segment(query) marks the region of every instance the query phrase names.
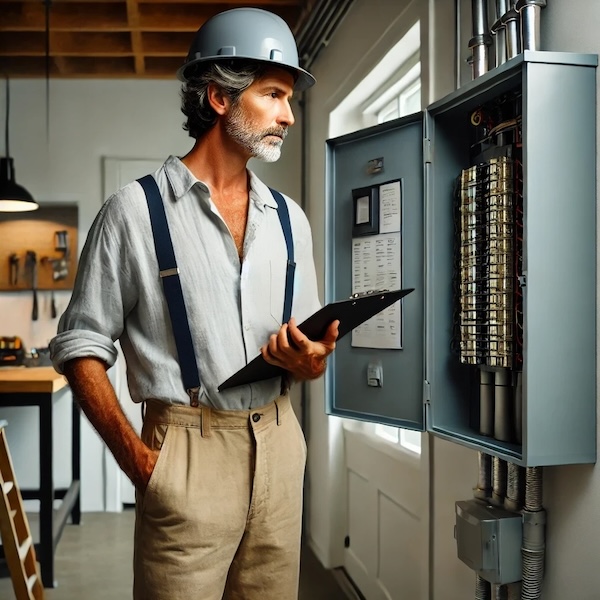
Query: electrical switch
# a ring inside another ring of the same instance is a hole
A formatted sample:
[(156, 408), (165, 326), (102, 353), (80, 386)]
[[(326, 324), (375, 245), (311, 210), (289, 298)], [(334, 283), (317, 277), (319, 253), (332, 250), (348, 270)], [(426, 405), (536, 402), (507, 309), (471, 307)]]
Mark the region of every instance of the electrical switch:
[(383, 370), (381, 361), (376, 361), (378, 362), (369, 363), (367, 369), (367, 382), (368, 386), (373, 387), (383, 387)]

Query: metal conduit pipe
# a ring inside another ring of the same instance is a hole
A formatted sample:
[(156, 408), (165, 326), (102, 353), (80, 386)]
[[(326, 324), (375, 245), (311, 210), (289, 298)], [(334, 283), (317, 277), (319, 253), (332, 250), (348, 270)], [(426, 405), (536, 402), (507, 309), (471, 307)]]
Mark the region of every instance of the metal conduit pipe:
[(494, 436), (494, 376), (493, 372), (480, 369), (480, 427), (479, 427), (481, 435)]
[(323, 47), (327, 45), (331, 36), (352, 4), (354, 0), (323, 0), (323, 6), (317, 11), (313, 11), (302, 30), (297, 33), (297, 43), (302, 62), (303, 68), (309, 68), (312, 64)]
[(547, 3), (546, 0), (518, 0), (516, 4), (516, 11), (520, 14), (521, 32), (521, 41), (523, 50), (540, 50), (540, 31), (541, 9), (546, 7)]
[(519, 54), (520, 50), (519, 19), (519, 15), (516, 10), (514, 1), (511, 1), (511, 5), (509, 9), (502, 18), (502, 23), (504, 24), (506, 33), (506, 43), (507, 59), (511, 59)]
[(499, 584), (495, 584), (495, 589), (494, 600), (508, 600), (508, 590), (506, 585)]
[(494, 38), (495, 54), (495, 63), (496, 67), (502, 65), (507, 60), (506, 41), (506, 32), (504, 23), (502, 22), (502, 18), (508, 9), (508, 0), (496, 0), (496, 15), (495, 13), (496, 20), (491, 26), (490, 30)]
[[(504, 504), (505, 509), (512, 512), (519, 512), (523, 506), (524, 492), (524, 469), (514, 463), (507, 462), (507, 489)], [(503, 590), (506, 600), (521, 600), (521, 594), (522, 590), (521, 581), (505, 585)], [(496, 600), (500, 598), (497, 593)]]
[(492, 600), (491, 585), (490, 583), (478, 575), (476, 573), (476, 587), (475, 600)]
[(491, 494), (491, 472), (492, 456), (480, 451), (478, 454), (478, 479), (476, 488), (474, 490), (474, 497), (480, 500), (487, 501)]
[(505, 509), (513, 512), (517, 512), (522, 508), (523, 498), (523, 492), (522, 485), (524, 477), (523, 476), (523, 469), (517, 465), (509, 462), (507, 465), (507, 490), (504, 505)]
[(540, 600), (541, 596), (544, 571), (545, 547), (545, 532), (546, 514), (542, 504), (542, 467), (527, 467), (525, 477), (525, 496), (524, 509), (522, 513), (523, 523), (522, 558), (523, 562), (522, 583), (522, 600)]
[(323, 34), (334, 14), (338, 9), (338, 3), (333, 0), (324, 0), (322, 7), (319, 11), (319, 14), (317, 19), (309, 32), (310, 36), (307, 41), (309, 45), (316, 49), (323, 39), (324, 39)]
[(507, 487), (507, 462), (497, 457), (492, 457), (492, 468), (493, 474), (491, 503), (496, 506), (503, 506)]
[(509, 442), (513, 440), (512, 431), (511, 418), (513, 413), (512, 408), (512, 395), (511, 374), (508, 369), (500, 369), (495, 374), (494, 428), (494, 437), (499, 440)]
[(488, 48), (492, 42), (491, 36), (488, 32), (487, 17), (487, 4), (486, 0), (472, 0), (472, 12), (473, 36), (469, 42), (468, 46), (472, 52), (471, 60), (472, 74), (472, 78), (474, 79), (488, 71)]

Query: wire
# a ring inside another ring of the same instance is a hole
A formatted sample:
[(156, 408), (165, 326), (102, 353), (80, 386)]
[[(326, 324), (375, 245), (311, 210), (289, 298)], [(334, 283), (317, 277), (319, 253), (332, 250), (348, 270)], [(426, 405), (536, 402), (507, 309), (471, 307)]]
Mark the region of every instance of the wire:
[(45, 8), (45, 22), (46, 26), (45, 37), (45, 59), (46, 81), (46, 132), (47, 144), (49, 140), (49, 104), (50, 106), (49, 97), (50, 62), (50, 10), (51, 0), (44, 0)]
[(9, 122), (10, 102), (9, 79), (6, 75), (6, 106), (5, 129), (5, 145), (6, 155), (7, 159), (10, 155), (9, 148)]

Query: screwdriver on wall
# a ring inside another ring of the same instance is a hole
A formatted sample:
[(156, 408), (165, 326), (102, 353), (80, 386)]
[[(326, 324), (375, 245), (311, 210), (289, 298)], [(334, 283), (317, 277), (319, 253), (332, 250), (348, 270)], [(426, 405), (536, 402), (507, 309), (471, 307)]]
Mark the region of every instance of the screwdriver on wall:
[(35, 321), (38, 319), (38, 309), (37, 286), (37, 257), (35, 251), (27, 251), (26, 256), (26, 261), (31, 270), (32, 289), (33, 293), (33, 299), (32, 320)]

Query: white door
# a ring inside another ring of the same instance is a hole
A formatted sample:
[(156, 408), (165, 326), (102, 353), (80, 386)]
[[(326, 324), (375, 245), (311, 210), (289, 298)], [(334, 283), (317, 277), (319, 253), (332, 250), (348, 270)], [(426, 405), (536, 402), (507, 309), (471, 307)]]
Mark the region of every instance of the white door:
[(347, 516), (347, 535), (343, 567), (367, 600), (425, 600), (428, 596), (429, 487), (427, 448), (419, 455), (375, 436), (372, 423), (364, 426), (347, 423), (344, 428)]
[[(163, 164), (164, 160), (128, 159), (104, 158), (103, 162), (104, 180), (104, 197), (106, 198), (120, 188), (134, 180), (155, 171)], [(135, 504), (135, 490), (133, 485), (120, 469), (109, 451), (105, 448), (104, 457), (106, 477), (105, 484), (105, 510), (120, 512), (124, 504)], [(137, 432), (141, 433), (142, 419), (140, 405), (133, 402), (129, 394), (126, 377), (126, 364), (119, 344), (117, 345), (119, 356), (115, 365), (109, 371), (110, 378), (125, 414)]]

